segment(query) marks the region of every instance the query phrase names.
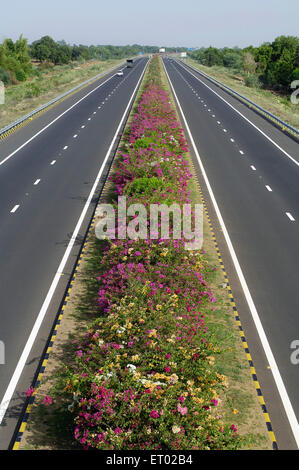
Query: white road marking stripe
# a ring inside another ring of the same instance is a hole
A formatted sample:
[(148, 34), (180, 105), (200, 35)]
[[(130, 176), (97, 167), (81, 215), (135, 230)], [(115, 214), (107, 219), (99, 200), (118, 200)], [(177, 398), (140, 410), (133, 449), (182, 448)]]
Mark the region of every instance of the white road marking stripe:
[(73, 138), (77, 138), (77, 134), (76, 133), (73, 137)]
[(295, 221), (295, 219), (292, 215), (291, 213), (287, 212), (286, 213), (287, 217), (292, 221)]
[(50, 165), (54, 165), (56, 162), (56, 160), (53, 160), (50, 164)]
[(34, 183), (34, 185), (38, 185), (41, 180), (42, 179), (37, 179)]
[(297, 445), (299, 448), (299, 424), (280, 373), (262, 324), (253, 300), (239, 262), (234, 249), (228, 232), (220, 211), (201, 159), (181, 106), (164, 64), (163, 64), (164, 68), (185, 124), (194, 150), (200, 167), (210, 196), (220, 224), (237, 273), (254, 322), (262, 345), (265, 352), (268, 363), (274, 379), (290, 424)]
[(21, 205), (15, 205), (11, 211), (9, 212), (11, 213), (15, 213), (16, 211), (20, 206)]
[(62, 149), (66, 150), (68, 147), (69, 146), (66, 146)]
[(267, 190), (270, 192), (272, 192), (272, 188), (268, 185), (266, 185)]
[(251, 164), (251, 169), (254, 171), (256, 171), (256, 168), (252, 165)]
[(239, 150), (239, 153), (242, 155), (244, 155), (244, 152), (241, 150)]

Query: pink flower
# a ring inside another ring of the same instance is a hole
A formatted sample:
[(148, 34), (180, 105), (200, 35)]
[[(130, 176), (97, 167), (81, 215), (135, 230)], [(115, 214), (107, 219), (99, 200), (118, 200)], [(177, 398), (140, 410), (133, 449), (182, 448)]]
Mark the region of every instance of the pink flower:
[(159, 418), (159, 412), (155, 410), (154, 410), (150, 412), (150, 417), (154, 418), (156, 418), (154, 419)]
[(53, 400), (50, 396), (46, 395), (45, 396), (43, 400), (43, 404), (47, 406), (52, 404), (53, 402)]
[(182, 414), (180, 415), (184, 415), (183, 416), (187, 414), (188, 410), (188, 408), (187, 407), (183, 407), (179, 404), (178, 403), (177, 408), (178, 412)]
[(234, 425), (232, 425), (231, 428), (235, 433), (237, 431), (237, 427)]
[(171, 370), (169, 366), (167, 366), (163, 369), (167, 372), (171, 372), (169, 371)]
[(31, 397), (32, 396), (34, 392), (34, 388), (31, 386), (25, 393), (27, 397)]
[(114, 431), (115, 434), (120, 434), (122, 432), (121, 428), (117, 427)]

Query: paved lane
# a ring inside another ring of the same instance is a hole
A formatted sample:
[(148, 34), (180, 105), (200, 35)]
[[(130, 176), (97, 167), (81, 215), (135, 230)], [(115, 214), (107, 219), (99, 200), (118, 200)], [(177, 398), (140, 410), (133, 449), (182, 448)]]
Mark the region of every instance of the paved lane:
[[(294, 432), (299, 443), (298, 423), (299, 413), (299, 365), (292, 364), (290, 359), (291, 351), (290, 346), (293, 340), (299, 339), (299, 297), (298, 293), (299, 279), (298, 263), (299, 257), (299, 185), (298, 144), (281, 133), (276, 128), (271, 135), (278, 145), (273, 143), (208, 88), (180, 63), (167, 59), (164, 63), (184, 113), (227, 229), (274, 357), (290, 401), (287, 411), (293, 413), (292, 432), (284, 408), (279, 398), (274, 381), (267, 368), (269, 361), (257, 339), (257, 335), (248, 306), (241, 299), (240, 286), (236, 285), (236, 297), (240, 297), (242, 309), (238, 308), (247, 337), (251, 352), (255, 351), (254, 360), (260, 382), (264, 392), (277, 438), (282, 448), (296, 448)], [(260, 125), (260, 117), (248, 109), (245, 115), (256, 125)], [(228, 96), (224, 97), (238, 110), (243, 112), (242, 105)], [(287, 151), (295, 161), (287, 157), (277, 146), (284, 146), (287, 138)], [(270, 123), (264, 123), (263, 133)], [(232, 277), (236, 275), (231, 267)], [(206, 79), (205, 83), (212, 87)]]
[[(124, 68), (124, 76), (118, 77), (111, 74), (95, 83), (87, 90), (59, 104), (59, 109), (53, 109), (0, 143), (0, 186), (0, 215), (1, 219), (0, 234), (0, 340), (5, 344), (5, 365), (0, 365), (0, 400), (2, 407), (0, 434), (0, 448), (7, 448), (24, 400), (24, 392), (30, 384), (59, 305), (80, 244), (91, 216), (100, 188), (99, 184), (91, 201), (62, 274), (61, 281), (53, 293), (50, 304), (21, 376), (7, 409), (8, 402), (3, 400), (20, 358), (61, 261), (64, 256), (77, 223), (86, 206), (96, 179), (125, 111), (147, 63), (147, 59), (139, 59), (132, 69)], [(37, 136), (15, 153), (17, 149), (39, 132)]]

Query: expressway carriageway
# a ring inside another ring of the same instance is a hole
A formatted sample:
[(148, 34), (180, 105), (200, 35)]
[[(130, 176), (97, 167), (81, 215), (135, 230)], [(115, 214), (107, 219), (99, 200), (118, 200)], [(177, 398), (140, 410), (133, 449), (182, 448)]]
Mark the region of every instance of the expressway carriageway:
[(236, 303), (238, 311), (276, 438), (279, 449), (299, 449), (299, 365), (291, 361), (292, 343), (297, 340), (297, 350), (299, 346), (299, 144), (263, 118), (179, 60), (164, 57), (163, 62), (173, 91), (179, 104), (182, 124), (185, 128), (191, 151), (198, 168), (198, 176)]
[(114, 70), (60, 102), (0, 142), (0, 340), (5, 352), (4, 364), (0, 364), (0, 449), (10, 449), (12, 439), (25, 399), (25, 392), (31, 384), (63, 297), (100, 192), (107, 165), (110, 160), (147, 65), (148, 58), (136, 59), (133, 69), (123, 66), (124, 76), (116, 76)]

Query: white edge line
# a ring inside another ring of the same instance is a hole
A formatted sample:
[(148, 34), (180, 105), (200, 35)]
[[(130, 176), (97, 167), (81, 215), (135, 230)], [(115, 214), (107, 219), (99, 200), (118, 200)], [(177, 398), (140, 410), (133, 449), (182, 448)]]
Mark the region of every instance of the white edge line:
[(3, 164), (13, 156), (20, 150), (33, 140), (58, 120), (64, 115), (76, 106), (103, 85), (114, 77), (114, 75), (110, 77), (102, 83), (92, 90), (85, 95), (71, 106), (53, 120), (39, 131), (30, 138), (19, 147), (11, 153), (5, 158), (1, 161), (0, 162), (0, 166)]
[(130, 99), (113, 138), (92, 188), (76, 226), (73, 233), (63, 257), (58, 268), (42, 306), (25, 346), (6, 391), (0, 404), (0, 425), (1, 425), (10, 402), (33, 345), (41, 325), (44, 318), (61, 276), (74, 244), (83, 221), (100, 179), (103, 171), (120, 129), (122, 125), (131, 103), (142, 79), (148, 64), (148, 61), (145, 67), (130, 98)]
[(220, 95), (195, 75), (189, 70), (181, 64), (177, 63), (200, 82), (217, 96), (230, 107), (237, 113), (252, 126), (259, 132), (268, 140), (275, 146), (284, 154), (294, 163), (298, 166), (299, 166), (299, 162), (295, 159), (281, 147), (265, 133), (257, 126), (239, 111), (232, 105), (227, 101)]
[(218, 219), (220, 224), (238, 276), (245, 296), (252, 316), (272, 373), (286, 413), (297, 445), (299, 448), (299, 425), (294, 411), (281, 376), (263, 327), (254, 303), (241, 268), (228, 233), (221, 214), (199, 154), (181, 106), (164, 64), (163, 64), (164, 68), (182, 116), (201, 170)]

